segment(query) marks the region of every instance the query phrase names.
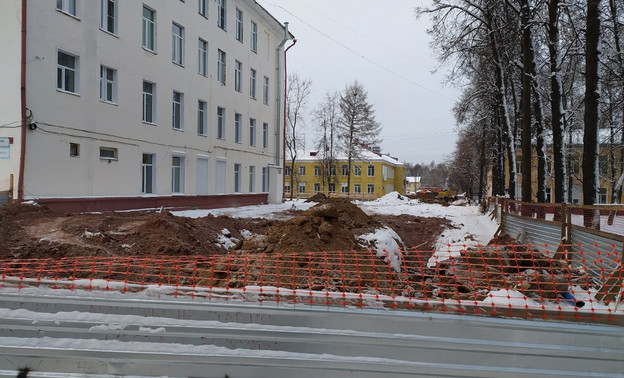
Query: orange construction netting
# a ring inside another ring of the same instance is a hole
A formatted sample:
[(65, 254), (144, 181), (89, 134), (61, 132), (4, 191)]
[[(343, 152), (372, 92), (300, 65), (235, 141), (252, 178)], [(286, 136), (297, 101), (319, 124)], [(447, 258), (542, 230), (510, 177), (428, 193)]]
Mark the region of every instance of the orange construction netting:
[(62, 289), (69, 290), (112, 291), (137, 294), (157, 291), (161, 295), (187, 296), (212, 301), (249, 301), (263, 303), (270, 301), (283, 305), (415, 310), (537, 319), (608, 323), (622, 323), (618, 312), (622, 291), (622, 254), (615, 246), (583, 245), (501, 245), (473, 247), (450, 245), (443, 251), (422, 251), (414, 249), (381, 253), (369, 250), (289, 253), (235, 253), (207, 256), (151, 256), (76, 257), (58, 259), (0, 260), (0, 293), (4, 290)]

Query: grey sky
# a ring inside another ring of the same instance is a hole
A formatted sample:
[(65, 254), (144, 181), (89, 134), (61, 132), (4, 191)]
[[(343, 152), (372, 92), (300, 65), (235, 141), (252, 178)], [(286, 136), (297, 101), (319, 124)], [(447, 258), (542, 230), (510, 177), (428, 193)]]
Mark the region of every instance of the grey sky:
[[(312, 80), (312, 92), (307, 110), (315, 109), (327, 92), (342, 91), (346, 85), (356, 80), (363, 84), (376, 111), (377, 120), (383, 125), (381, 149), (404, 161), (416, 163), (435, 161), (440, 162), (452, 153), (456, 141), (452, 108), (458, 94), (457, 89), (442, 85), (444, 70), (437, 74), (431, 73), (437, 64), (428, 45), (430, 40), (425, 30), (431, 25), (428, 18), (415, 19), (414, 7), (428, 5), (425, 0), (257, 0), (260, 4), (282, 22), (289, 22), (290, 31), (296, 36), (298, 43), (288, 51), (287, 66), (289, 73), (298, 73), (301, 77)], [(311, 115), (306, 117), (306, 146), (311, 147), (315, 137)]]

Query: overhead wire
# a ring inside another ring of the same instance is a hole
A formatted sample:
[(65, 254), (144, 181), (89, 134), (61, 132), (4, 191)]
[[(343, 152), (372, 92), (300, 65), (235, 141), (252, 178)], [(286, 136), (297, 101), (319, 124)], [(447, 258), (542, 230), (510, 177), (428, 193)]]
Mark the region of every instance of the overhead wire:
[[(282, 9), (282, 10), (303, 23), (313, 30), (335, 43), (344, 49), (375, 66), (400, 79), (404, 81), (434, 94), (452, 101), (454, 101), (454, 99), (416, 82), (375, 61), (360, 53), (314, 26), (310, 23), (295, 14), (284, 7), (273, 3), (267, 0), (260, 0), (273, 7)], [(333, 21), (350, 30), (350, 28), (335, 21)], [(370, 38), (366, 37), (367, 39), (371, 40)]]

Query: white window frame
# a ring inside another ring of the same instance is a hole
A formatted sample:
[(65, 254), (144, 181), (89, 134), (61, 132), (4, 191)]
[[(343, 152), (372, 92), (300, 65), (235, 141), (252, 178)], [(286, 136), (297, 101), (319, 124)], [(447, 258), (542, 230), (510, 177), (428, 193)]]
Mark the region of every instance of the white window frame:
[(179, 65), (184, 66), (184, 42), (185, 28), (179, 24), (172, 22), (172, 62)]
[(607, 204), (608, 198), (608, 188), (604, 187), (600, 187), (598, 191), (598, 204)]
[(117, 161), (118, 159), (118, 150), (117, 148), (107, 147), (100, 147), (99, 150), (99, 156), (101, 160), (113, 161)]
[(184, 93), (174, 90), (172, 97), (172, 129), (181, 131), (184, 130)]
[[(153, 194), (155, 191), (155, 169), (156, 167), (154, 162), (156, 161), (155, 154), (151, 153), (142, 153), (142, 181), (141, 194)], [(151, 162), (146, 162), (146, 158), (148, 155), (151, 159)]]
[(203, 136), (207, 136), (207, 102), (202, 100), (198, 100), (197, 124), (197, 134)]
[(203, 16), (203, 17), (208, 18), (208, 14), (209, 6), (208, 0), (198, 0), (198, 13)]
[(221, 107), (217, 107), (217, 139), (220, 139), (225, 140), (225, 128), (226, 116), (226, 112), (225, 108)]
[(250, 140), (249, 141), (249, 145), (253, 147), (256, 146), (256, 119), (252, 118), (250, 118), (249, 136)]
[(359, 177), (361, 176), (361, 170), (362, 172), (361, 165), (354, 165), (354, 171), (353, 169), (354, 175), (354, 176)]
[(116, 104), (117, 102), (117, 70), (110, 67), (104, 65), (100, 65), (100, 89), (99, 87), (100, 100), (107, 103)]
[(349, 166), (347, 165), (342, 165), (341, 168), (341, 172), (342, 176), (348, 176), (349, 174)]
[(374, 177), (375, 175), (375, 166), (373, 164), (369, 164), (367, 168), (367, 173), (368, 177)]
[(235, 138), (234, 142), (240, 144), (242, 143), (242, 133), (243, 135), (242, 128), (242, 114), (238, 113), (235, 113), (234, 122), (234, 138)]
[(252, 21), (251, 22), (251, 38), (250, 47), (252, 52), (257, 53), (258, 39), (258, 27), (256, 22)]
[(267, 167), (262, 167), (262, 192), (265, 193), (269, 191), (269, 180), (268, 182), (269, 176), (269, 168)]
[(367, 192), (368, 194), (372, 194), (375, 193), (375, 185), (373, 184), (367, 184)]
[(203, 76), (207, 76), (207, 71), (208, 51), (208, 42), (202, 39), (203, 38), (198, 38), (198, 74)]
[(68, 15), (75, 17), (77, 17), (77, 1), (75, 0), (57, 0), (56, 3), (56, 9)]
[(171, 192), (174, 194), (180, 194), (184, 193), (185, 169), (185, 156), (173, 154), (172, 157), (172, 166), (171, 187)]
[(354, 183), (353, 188), (353, 193), (357, 194), (361, 194), (361, 184), (357, 183)]
[[(57, 52), (57, 90), (68, 93), (77, 94), (79, 93), (79, 88), (80, 58), (78, 55), (59, 49)], [(73, 67), (58, 62), (62, 55), (73, 58)], [(68, 83), (68, 77), (71, 77), (73, 83), (73, 87), (72, 89)]]
[(336, 184), (334, 183), (328, 183), (328, 191), (331, 193), (336, 193), (336, 186), (335, 188)]
[(342, 184), (341, 185), (341, 193), (349, 193), (348, 186), (348, 184), (344, 183)]
[(269, 78), (266, 76), (264, 76), (263, 81), (263, 102), (266, 106), (267, 105), (269, 104)]
[(302, 165), (298, 166), (298, 172), (299, 176), (305, 176), (306, 174), (306, 167), (305, 165)]
[(552, 203), (552, 187), (546, 187), (545, 195), (546, 203)]
[[(156, 124), (156, 84), (147, 80), (143, 80), (142, 94), (143, 92), (142, 121), (145, 123)], [(149, 84), (151, 87), (151, 92), (146, 92), (146, 84)], [(150, 104), (151, 111), (148, 115), (148, 103)]]
[(226, 85), (226, 66), (227, 54), (223, 51), (219, 49), (218, 50), (217, 72), (217, 78), (218, 82), (222, 85)]
[(255, 193), (255, 186), (256, 176), (255, 167), (254, 165), (250, 165), (249, 168), (249, 193)]
[[(143, 5), (142, 18), (142, 47), (146, 50), (152, 52), (156, 51), (156, 29), (156, 11), (153, 9)], [(152, 17), (152, 19), (146, 17), (146, 10)]]
[(321, 187), (320, 183), (314, 183), (313, 186), (313, 192), (316, 193), (320, 192), (321, 191)]
[(250, 71), (250, 98), (255, 99), (256, 99), (256, 77), (257, 73), (255, 69), (251, 68)]
[(243, 17), (244, 19), (243, 11), (238, 8), (236, 8), (236, 39), (241, 42), (243, 42)]
[(242, 62), (235, 60), (235, 66), (234, 85), (234, 89), (238, 92), (242, 92)]
[(118, 0), (100, 0), (100, 29), (110, 34), (117, 35), (118, 25)]
[(269, 139), (269, 124), (265, 122), (263, 123), (262, 134), (262, 146), (264, 149), (268, 149)]
[(306, 192), (306, 183), (304, 182), (299, 182), (298, 185), (298, 193), (301, 194), (305, 194)]
[(318, 177), (319, 175), (320, 177), (321, 171), (321, 166), (319, 166), (315, 165), (314, 168), (314, 176)]
[(217, 26), (223, 30), (227, 30), (227, 0), (217, 0)]
[(241, 164), (239, 163), (235, 163), (234, 166), (234, 192), (236, 193), (240, 193), (241, 191), (241, 174), (242, 176), (241, 169)]

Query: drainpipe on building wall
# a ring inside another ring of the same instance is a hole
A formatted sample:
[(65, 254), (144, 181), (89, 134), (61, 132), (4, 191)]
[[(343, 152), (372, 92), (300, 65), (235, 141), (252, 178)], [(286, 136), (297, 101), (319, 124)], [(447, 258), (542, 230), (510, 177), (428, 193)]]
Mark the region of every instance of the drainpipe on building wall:
[(280, 149), (281, 145), (280, 140), (281, 114), (280, 110), (281, 106), (281, 97), (282, 93), (281, 88), (281, 56), (282, 58), (281, 50), (285, 44), (290, 38), (288, 30), (288, 22), (284, 22), (284, 30), (285, 34), (283, 39), (278, 46), (276, 50), (276, 59), (277, 63), (276, 74), (277, 79), (276, 80), (276, 157), (275, 164), (278, 168), (280, 165), (280, 156), (281, 158)]
[[(287, 75), (287, 62), (286, 55), (287, 51), (297, 43), (297, 39), (293, 39), (293, 43), (289, 47), (284, 50), (284, 96), (283, 119), (283, 133), (284, 137), (282, 141), (283, 145), (282, 151), (283, 155), (284, 168), (286, 164), (286, 156), (285, 151), (286, 147), (287, 117), (287, 103), (286, 105), (287, 97), (287, 82), (288, 84)], [(285, 190), (284, 192), (286, 177), (284, 170), (282, 186), (283, 200), (285, 199)], [(292, 189), (292, 182), (291, 184), (291, 191)]]
[(21, 99), (21, 134), (19, 172), (17, 194), (17, 202), (20, 203), (23, 201), (24, 191), (24, 168), (25, 164), (26, 142), (27, 119), (26, 96), (26, 46), (27, 24), (27, 0), (22, 0), (22, 11), (21, 46), (21, 76), (20, 81), (21, 91), (20, 95)]

